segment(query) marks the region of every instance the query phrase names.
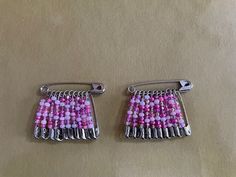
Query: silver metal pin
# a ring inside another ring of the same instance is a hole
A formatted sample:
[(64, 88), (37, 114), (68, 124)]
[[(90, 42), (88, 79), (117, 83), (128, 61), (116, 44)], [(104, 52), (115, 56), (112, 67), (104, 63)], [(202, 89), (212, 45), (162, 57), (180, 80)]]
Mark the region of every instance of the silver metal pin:
[(143, 139), (145, 139), (145, 131), (143, 127), (140, 127), (140, 137)]
[(34, 137), (38, 139), (40, 138), (40, 127), (38, 127), (37, 124), (34, 128)]
[(168, 138), (169, 139), (170, 138), (168, 130), (168, 128), (162, 128), (163, 132), (163, 136), (164, 138)]
[(96, 139), (97, 138), (96, 135), (95, 130), (96, 129), (93, 128), (89, 129), (89, 134), (91, 138), (92, 139)]
[(64, 128), (62, 129), (63, 139), (68, 140), (69, 138), (67, 128)]
[(55, 131), (55, 140), (60, 141), (64, 140), (63, 139), (62, 130), (60, 128), (56, 128)]
[(158, 135), (157, 130), (154, 126), (151, 130), (152, 130), (152, 138), (158, 139)]
[(130, 126), (126, 125), (125, 128), (125, 137), (129, 138), (130, 136)]
[(41, 128), (41, 138), (45, 140), (47, 140), (49, 137), (49, 132), (47, 128)]
[(179, 128), (180, 134), (181, 137), (185, 136), (185, 133), (184, 128)]
[(168, 129), (170, 137), (175, 137), (174, 128), (172, 127), (168, 127)]
[(139, 86), (147, 85), (158, 84), (162, 84), (175, 83), (179, 84), (179, 89), (177, 89), (181, 92), (185, 92), (190, 91), (193, 87), (193, 85), (190, 81), (183, 79), (179, 80), (162, 80), (152, 81), (142, 82), (130, 85), (128, 88), (128, 91), (131, 93), (135, 93), (136, 91), (140, 91), (136, 88)]
[(158, 139), (159, 138), (163, 139), (161, 138), (163, 138), (162, 129), (161, 128), (157, 128)]
[(137, 127), (133, 127), (133, 137), (136, 138), (137, 138)]
[(151, 139), (151, 128), (147, 127), (146, 128), (146, 137), (147, 139)]
[(184, 127), (184, 131), (186, 136), (190, 136), (191, 134), (191, 130), (190, 125), (186, 125), (188, 126)]
[(73, 129), (71, 128), (67, 128), (68, 136), (70, 139), (74, 140), (75, 138), (74, 139)]
[(76, 138), (79, 139), (80, 139), (80, 133), (79, 128), (76, 128)]
[(81, 138), (84, 140), (86, 140), (85, 131), (84, 129), (81, 129)]
[(55, 136), (54, 138), (55, 135), (54, 134), (54, 129), (50, 128), (49, 131), (49, 136), (51, 140), (55, 140)]
[(176, 136), (181, 137), (180, 131), (178, 126), (176, 124), (174, 127), (174, 131)]

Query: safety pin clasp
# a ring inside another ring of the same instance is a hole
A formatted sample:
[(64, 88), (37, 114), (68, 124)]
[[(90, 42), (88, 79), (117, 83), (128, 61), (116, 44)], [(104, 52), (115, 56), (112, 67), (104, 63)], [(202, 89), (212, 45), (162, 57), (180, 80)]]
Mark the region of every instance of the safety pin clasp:
[(128, 92), (133, 93), (137, 92), (135, 91), (140, 91), (136, 88), (139, 86), (147, 85), (160, 84), (166, 84), (177, 83), (179, 86), (180, 87), (176, 90), (179, 90), (181, 92), (186, 92), (190, 91), (193, 87), (193, 85), (189, 80), (183, 80), (185, 79), (180, 80), (164, 80), (150, 81), (144, 82), (133, 84), (128, 87)]
[(62, 85), (90, 85), (91, 87), (91, 89), (87, 91), (93, 94), (101, 94), (105, 92), (105, 87), (103, 83), (95, 83), (77, 82), (79, 83), (75, 82), (67, 82), (63, 83), (53, 83), (45, 84), (40, 87), (40, 90), (41, 94), (46, 94), (50, 92), (51, 91), (52, 91), (49, 87), (53, 86)]

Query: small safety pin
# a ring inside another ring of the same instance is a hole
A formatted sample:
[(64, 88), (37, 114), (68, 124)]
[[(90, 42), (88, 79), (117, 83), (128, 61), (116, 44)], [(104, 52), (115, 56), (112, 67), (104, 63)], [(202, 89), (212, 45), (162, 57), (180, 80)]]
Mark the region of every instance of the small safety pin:
[(139, 91), (136, 87), (145, 85), (162, 84), (175, 83), (179, 84), (180, 87), (178, 88), (179, 92), (186, 92), (190, 91), (193, 87), (193, 84), (188, 80), (184, 80), (184, 79), (182, 80), (162, 80), (152, 81), (142, 82), (130, 85), (128, 88), (128, 91), (131, 93), (136, 93), (134, 92)]
[(100, 83), (96, 83), (82, 82), (65, 82), (63, 83), (53, 83), (45, 84), (40, 87), (40, 92), (43, 94), (47, 94), (52, 91), (49, 87), (51, 86), (62, 85), (90, 85), (91, 87), (91, 89), (87, 91), (93, 94), (101, 94), (105, 92), (105, 88), (104, 84)]

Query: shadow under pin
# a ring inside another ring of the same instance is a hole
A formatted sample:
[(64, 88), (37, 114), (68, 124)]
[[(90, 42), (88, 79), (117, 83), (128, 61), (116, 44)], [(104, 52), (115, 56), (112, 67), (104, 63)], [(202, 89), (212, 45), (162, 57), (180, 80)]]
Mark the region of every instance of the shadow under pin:
[(34, 137), (38, 139), (40, 138), (40, 128), (37, 126), (35, 126), (34, 129)]
[(46, 128), (41, 128), (41, 138), (45, 140), (47, 140), (49, 137), (49, 130)]

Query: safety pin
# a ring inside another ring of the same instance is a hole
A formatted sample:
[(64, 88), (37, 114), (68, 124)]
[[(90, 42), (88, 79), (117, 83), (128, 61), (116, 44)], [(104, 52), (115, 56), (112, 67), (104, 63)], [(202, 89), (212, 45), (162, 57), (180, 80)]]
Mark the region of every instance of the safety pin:
[(52, 91), (49, 87), (53, 86), (62, 85), (90, 85), (91, 87), (91, 89), (87, 91), (93, 94), (101, 94), (105, 92), (105, 88), (104, 84), (100, 83), (80, 82), (64, 82), (62, 83), (53, 83), (45, 84), (40, 87), (40, 92), (43, 94), (47, 94)]
[(178, 91), (182, 93), (190, 91), (193, 88), (193, 84), (188, 80), (180, 79), (182, 80), (162, 80), (152, 81), (142, 82), (130, 85), (129, 84), (128, 91), (131, 93), (135, 93), (137, 91), (141, 91), (137, 89), (138, 86), (149, 85), (158, 84), (162, 84), (175, 83), (179, 84), (180, 88), (179, 86)]

